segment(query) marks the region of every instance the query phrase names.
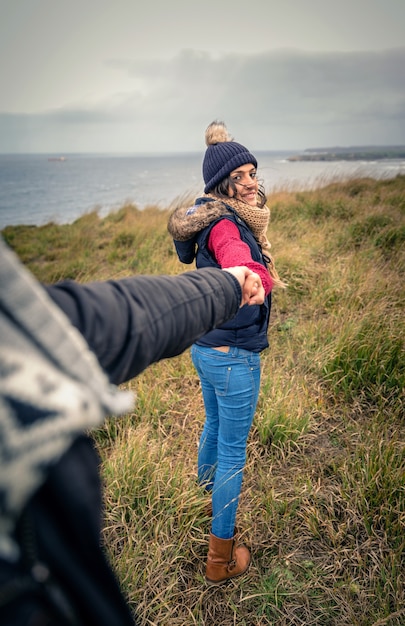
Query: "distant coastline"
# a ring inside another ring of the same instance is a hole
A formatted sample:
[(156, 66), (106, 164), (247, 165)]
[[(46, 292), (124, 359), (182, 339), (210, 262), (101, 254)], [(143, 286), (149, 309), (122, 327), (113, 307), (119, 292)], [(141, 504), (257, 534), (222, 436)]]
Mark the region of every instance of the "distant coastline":
[[(25, 224), (72, 223), (85, 213), (97, 210), (103, 216), (122, 207), (125, 203), (132, 203), (142, 210), (148, 206), (167, 208), (193, 200), (201, 193), (201, 153), (147, 155), (113, 155), (100, 154), (92, 155), (64, 153), (60, 152), (54, 154), (26, 155), (0, 155), (0, 230), (9, 225)], [(291, 162), (287, 160), (291, 155), (298, 154), (304, 150), (297, 149), (281, 152), (255, 152), (259, 165), (259, 175), (268, 195), (277, 191), (313, 189), (323, 187), (332, 182), (366, 177), (378, 179), (395, 178), (398, 174), (405, 175), (405, 158), (391, 159), (379, 159), (372, 161), (335, 161)], [(48, 158), (59, 159), (49, 163)], [(58, 160), (64, 155), (65, 161)]]
[(291, 162), (298, 161), (371, 161), (386, 159), (400, 159), (405, 158), (405, 146), (356, 146), (354, 147), (314, 148), (305, 150), (302, 154), (292, 155), (286, 159)]

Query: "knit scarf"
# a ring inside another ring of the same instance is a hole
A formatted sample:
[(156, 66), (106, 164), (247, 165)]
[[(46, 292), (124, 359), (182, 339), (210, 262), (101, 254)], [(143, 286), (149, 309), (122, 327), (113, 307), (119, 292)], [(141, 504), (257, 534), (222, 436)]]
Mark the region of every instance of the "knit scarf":
[[(232, 208), (247, 225), (260, 245), (267, 260), (269, 272), (273, 280), (275, 286), (284, 287), (287, 285), (281, 280), (275, 267), (274, 260), (270, 254), (271, 244), (266, 236), (270, 218), (270, 210), (266, 205), (262, 207), (252, 206), (235, 198), (227, 198), (222, 201)], [(205, 197), (218, 201), (219, 197), (206, 193)]]

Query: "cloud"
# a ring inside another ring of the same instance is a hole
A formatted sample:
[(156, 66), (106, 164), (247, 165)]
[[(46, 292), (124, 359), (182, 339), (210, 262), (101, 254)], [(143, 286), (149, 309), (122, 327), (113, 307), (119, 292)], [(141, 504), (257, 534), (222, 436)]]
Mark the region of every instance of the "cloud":
[(115, 93), (95, 104), (63, 108), (34, 115), (0, 114), (1, 151), (113, 151), (181, 151), (203, 149), (202, 141), (205, 127), (214, 118), (223, 118), (236, 139), (258, 149), (297, 149), (319, 145), (367, 143), (405, 143), (405, 47), (375, 52), (304, 53), (298, 50), (281, 50), (251, 55), (228, 54), (215, 57), (205, 52), (184, 50), (173, 58), (164, 60), (154, 59), (142, 60), (112, 59), (108, 64), (131, 78), (133, 89)]

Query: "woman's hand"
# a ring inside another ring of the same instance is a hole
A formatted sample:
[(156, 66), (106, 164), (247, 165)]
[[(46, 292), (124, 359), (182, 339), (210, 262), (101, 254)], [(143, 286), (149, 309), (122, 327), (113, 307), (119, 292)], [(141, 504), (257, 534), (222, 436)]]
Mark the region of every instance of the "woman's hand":
[(242, 292), (242, 300), (240, 306), (247, 305), (263, 304), (265, 297), (265, 291), (260, 276), (256, 273), (252, 271), (245, 266), (238, 266), (236, 267), (226, 268), (222, 271), (227, 271), (235, 276), (241, 286)]

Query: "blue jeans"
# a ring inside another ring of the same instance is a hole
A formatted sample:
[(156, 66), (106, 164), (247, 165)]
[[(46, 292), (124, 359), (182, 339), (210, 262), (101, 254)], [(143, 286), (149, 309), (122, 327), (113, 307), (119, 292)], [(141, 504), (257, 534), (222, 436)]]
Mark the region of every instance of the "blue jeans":
[(194, 344), (191, 349), (192, 360), (200, 379), (206, 415), (205, 423), (200, 439), (198, 453), (198, 480), (208, 491), (212, 491), (212, 506), (213, 510), (212, 533), (220, 538), (227, 539), (233, 537), (237, 510), (246, 459), (246, 447), (248, 435), (252, 424), (258, 398), (260, 383), (260, 354), (231, 346), (228, 353)]

